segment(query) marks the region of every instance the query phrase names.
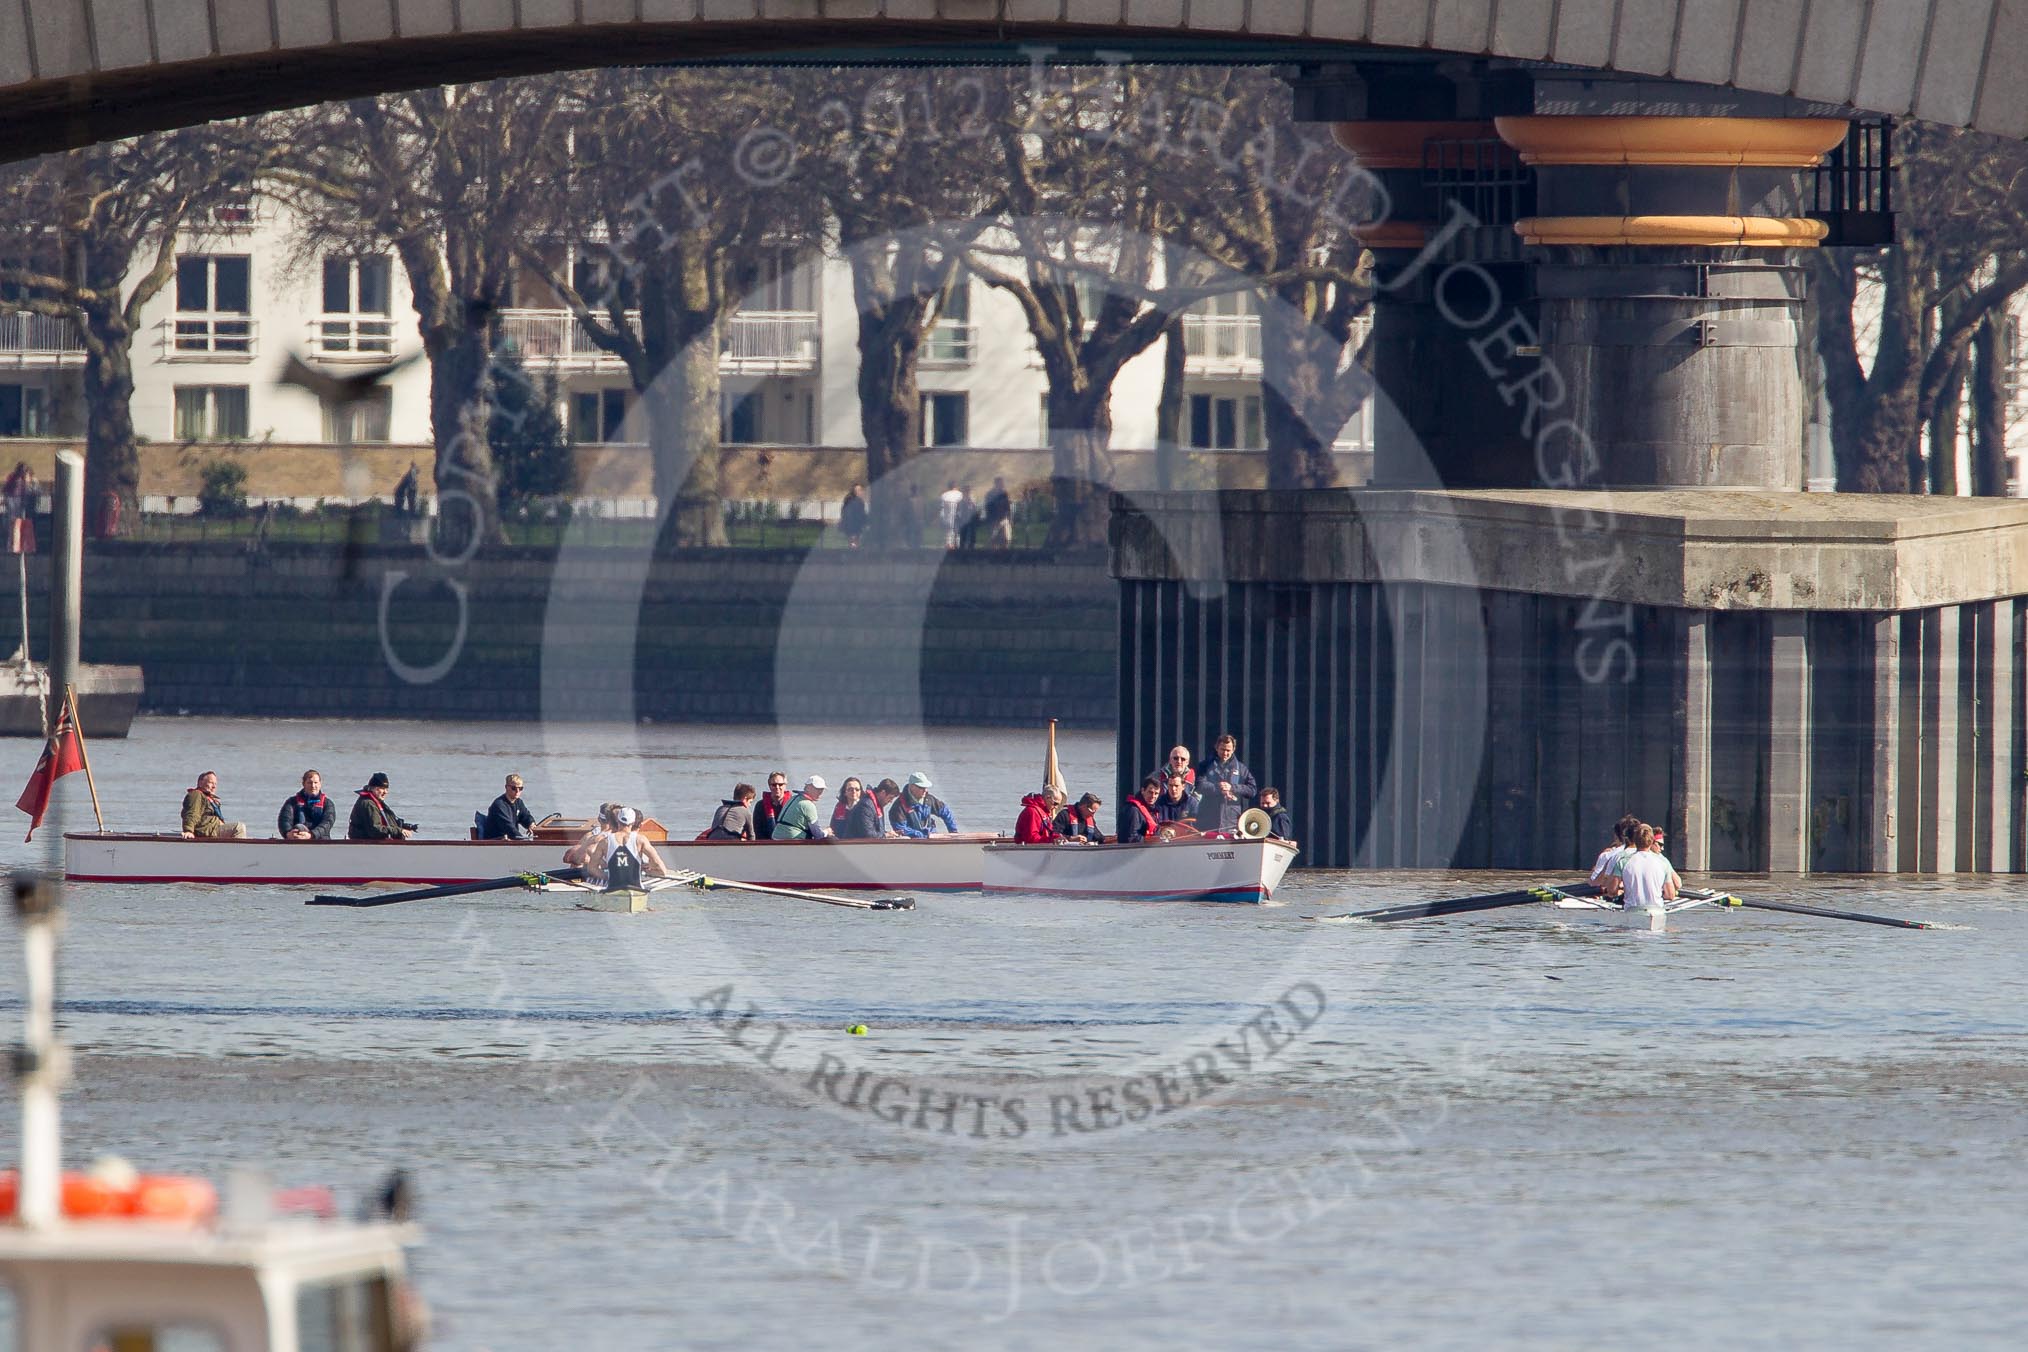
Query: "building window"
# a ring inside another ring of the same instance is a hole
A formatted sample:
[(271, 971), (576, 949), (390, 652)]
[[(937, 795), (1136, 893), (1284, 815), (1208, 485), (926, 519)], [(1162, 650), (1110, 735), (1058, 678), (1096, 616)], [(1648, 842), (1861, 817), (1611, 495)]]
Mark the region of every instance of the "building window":
[(742, 393), (726, 393), (722, 404), (721, 423), (721, 440), (729, 444), (752, 444), (761, 441), (762, 419), (762, 402), (758, 390)]
[(1263, 445), (1261, 403), (1258, 395), (1232, 396), (1193, 394), (1189, 396), (1189, 446), (1199, 449), (1258, 449)]
[(785, 246), (771, 250), (762, 265), (762, 280), (741, 305), (741, 309), (751, 312), (811, 312), (815, 310), (815, 267), (805, 265), (804, 252), (798, 248)]
[(324, 404), (325, 439), (328, 443), (347, 444), (385, 442), (390, 440), (392, 392), (384, 387), (369, 391), (363, 398), (341, 406)]
[(963, 392), (939, 392), (922, 395), (921, 417), (924, 445), (930, 447), (964, 446), (968, 444), (968, 395)]
[(393, 327), (391, 317), (391, 260), (385, 255), (326, 258), (323, 267), (322, 294), (323, 317), (319, 321), (320, 348), (326, 355), (391, 355), (393, 348)]
[(573, 442), (579, 444), (620, 442), (632, 392), (625, 389), (614, 388), (594, 391), (580, 391), (572, 393), (570, 411), (570, 435)]
[(245, 386), (178, 386), (174, 388), (176, 438), (185, 441), (245, 439), (249, 433), (249, 388)]
[(922, 361), (929, 363), (968, 364), (973, 360), (974, 329), (971, 320), (971, 278), (961, 269), (951, 280), (937, 299), (934, 319), (922, 351)]
[(173, 351), (184, 355), (240, 357), (251, 356), (253, 349), (253, 323), (251, 319), (251, 259), (243, 255), (184, 255), (177, 262)]
[(0, 437), (20, 438), (51, 435), (49, 399), (49, 391), (38, 385), (0, 384)]

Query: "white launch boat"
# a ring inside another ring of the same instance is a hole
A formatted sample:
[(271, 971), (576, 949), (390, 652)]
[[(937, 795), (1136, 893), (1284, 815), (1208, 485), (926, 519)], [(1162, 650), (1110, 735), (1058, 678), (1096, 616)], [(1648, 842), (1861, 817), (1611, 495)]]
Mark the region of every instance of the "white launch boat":
[(1050, 894), (1144, 900), (1182, 900), (1251, 903), (1267, 902), (1298, 853), (1297, 845), (1283, 840), (1195, 837), (1119, 844), (993, 844), (984, 848), (984, 890), (989, 893)]

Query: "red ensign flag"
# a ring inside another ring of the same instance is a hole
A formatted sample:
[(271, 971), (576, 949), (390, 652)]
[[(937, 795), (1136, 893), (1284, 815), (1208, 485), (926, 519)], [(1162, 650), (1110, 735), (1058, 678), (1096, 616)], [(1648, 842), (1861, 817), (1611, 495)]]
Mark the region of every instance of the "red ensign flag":
[(55, 781), (62, 776), (81, 770), (84, 764), (80, 739), (66, 707), (59, 711), (56, 727), (43, 752), (27, 785), (17, 803), (17, 808), (32, 817), (27, 840), (32, 841), (33, 833), (42, 823)]

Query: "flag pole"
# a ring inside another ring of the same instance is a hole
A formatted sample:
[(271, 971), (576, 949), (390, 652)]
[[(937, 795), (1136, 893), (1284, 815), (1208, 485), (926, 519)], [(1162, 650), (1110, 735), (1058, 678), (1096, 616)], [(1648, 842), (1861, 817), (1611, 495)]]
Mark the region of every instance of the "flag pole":
[(87, 779), (87, 783), (100, 835), (104, 834), (106, 828), (96, 790), (73, 687), (65, 686), (65, 703), (70, 715), (74, 734), (77, 739), (80, 756)]

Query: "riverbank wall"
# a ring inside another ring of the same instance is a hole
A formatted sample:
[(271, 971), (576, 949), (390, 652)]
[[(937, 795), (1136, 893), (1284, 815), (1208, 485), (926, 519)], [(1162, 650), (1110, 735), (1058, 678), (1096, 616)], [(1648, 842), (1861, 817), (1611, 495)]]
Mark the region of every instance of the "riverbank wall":
[[(93, 541), (85, 557), (83, 656), (90, 662), (137, 663), (146, 670), (146, 712), (281, 717), (915, 724), (1112, 726), (1116, 716), (1117, 590), (1101, 553), (726, 549), (659, 558), (627, 548), (505, 549), (442, 559), (414, 545), (315, 546)], [(38, 658), (47, 642), (46, 559), (30, 559), (31, 635)], [(0, 641), (10, 650), (20, 639), (14, 607), (6, 607)]]

